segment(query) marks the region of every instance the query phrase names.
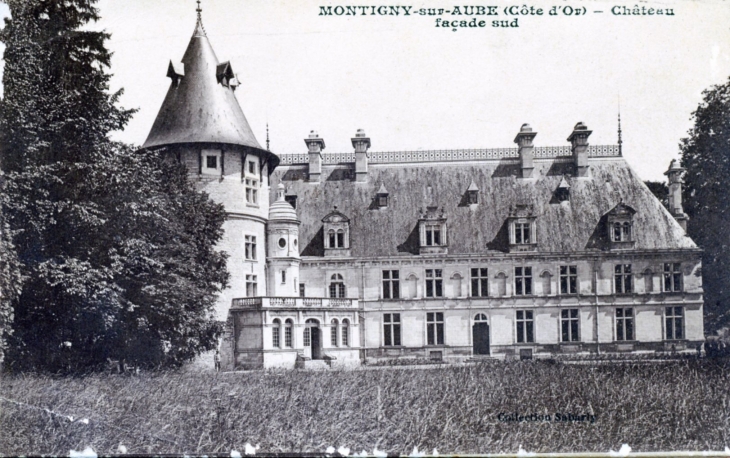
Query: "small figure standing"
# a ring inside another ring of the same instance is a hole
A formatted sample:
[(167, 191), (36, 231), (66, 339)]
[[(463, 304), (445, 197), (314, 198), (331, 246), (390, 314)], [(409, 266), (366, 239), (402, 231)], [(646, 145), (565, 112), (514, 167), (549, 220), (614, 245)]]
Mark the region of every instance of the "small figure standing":
[(214, 363), (215, 369), (218, 373), (220, 370), (220, 354), (218, 349), (216, 349), (214, 357)]

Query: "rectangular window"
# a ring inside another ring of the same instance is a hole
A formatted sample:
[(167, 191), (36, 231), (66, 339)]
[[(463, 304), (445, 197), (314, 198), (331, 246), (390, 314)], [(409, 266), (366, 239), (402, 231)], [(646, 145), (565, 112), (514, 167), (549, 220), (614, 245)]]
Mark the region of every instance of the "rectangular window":
[(245, 260), (256, 260), (256, 236), (246, 235), (245, 238)]
[(561, 312), (561, 342), (579, 342), (579, 309), (563, 309)]
[(258, 192), (259, 182), (257, 179), (245, 178), (245, 188), (246, 202), (253, 204), (258, 204)]
[(532, 272), (531, 267), (515, 267), (515, 295), (532, 295)]
[(401, 346), (401, 328), (400, 313), (386, 313), (384, 316), (384, 346)]
[(444, 321), (442, 312), (434, 312), (432, 313), (427, 313), (427, 345), (444, 345)]
[(527, 244), (531, 243), (530, 234), (530, 223), (515, 223), (515, 244)]
[(346, 347), (349, 346), (349, 323), (347, 322), (343, 322), (342, 327), (342, 332), (341, 336), (342, 342), (342, 346)]
[(217, 156), (213, 156), (210, 155), (206, 156), (206, 168), (211, 169), (217, 169), (218, 167)]
[(275, 323), (273, 328), (272, 329), (272, 344), (274, 348), (279, 348), (280, 346), (280, 328), (278, 323)]
[(287, 271), (283, 270), (281, 272), (281, 283), (284, 284), (286, 283), (286, 272)]
[(426, 297), (443, 297), (443, 288), (442, 269), (426, 269)]
[(616, 340), (621, 341), (629, 341), (634, 340), (634, 313), (633, 308), (616, 308)]
[(684, 339), (684, 324), (683, 307), (665, 307), (666, 340), (675, 340)]
[(426, 225), (426, 246), (441, 246), (441, 225)]
[(560, 266), (560, 294), (577, 294), (577, 266)]
[(615, 289), (616, 293), (630, 293), (633, 291), (632, 284), (632, 279), (631, 264), (620, 264), (615, 266)]
[(338, 346), (337, 337), (338, 325), (336, 321), (332, 324), (330, 331), (331, 341), (331, 343), (330, 341), (332, 347), (336, 347)]
[(250, 160), (248, 161), (247, 162), (247, 166), (246, 173), (250, 175), (258, 176), (258, 165), (256, 161), (254, 160)]
[(306, 327), (303, 332), (303, 345), (306, 347), (311, 347), (311, 328), (307, 327)]
[(255, 297), (257, 294), (257, 275), (246, 274), (246, 297)]
[(489, 293), (488, 286), (488, 268), (471, 268), (470, 272), (471, 276), (471, 297), (487, 297)]
[(305, 297), (305, 284), (301, 283), (299, 285), (299, 296), (301, 297)]
[(399, 270), (382, 270), (383, 296), (384, 299), (396, 299), (400, 298), (399, 281)]
[(516, 313), (517, 339), (517, 343), (534, 343), (534, 320), (533, 311), (529, 310), (518, 310)]
[(285, 345), (287, 348), (291, 348), (293, 346), (292, 341), (292, 324), (290, 323), (286, 323), (284, 330), (285, 341)]
[(681, 263), (664, 263), (664, 275), (663, 280), (664, 292), (682, 292), (681, 281), (682, 276), (681, 273)]

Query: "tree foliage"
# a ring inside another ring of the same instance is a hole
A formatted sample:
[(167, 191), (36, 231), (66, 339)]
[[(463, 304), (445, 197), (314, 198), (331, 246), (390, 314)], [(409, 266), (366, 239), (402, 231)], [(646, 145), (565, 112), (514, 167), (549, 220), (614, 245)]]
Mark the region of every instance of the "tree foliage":
[(688, 232), (695, 242), (704, 249), (703, 260), (703, 281), (705, 300), (706, 330), (715, 330), (730, 322), (730, 185), (730, 91), (730, 79), (724, 84), (714, 86), (703, 92), (703, 100), (692, 115), (694, 126), (680, 144), (682, 157), (681, 162), (686, 169), (684, 194), (685, 211), (690, 217)]
[(4, 209), (25, 281), (13, 305), (14, 319), (6, 366), (47, 370), (75, 370), (101, 366), (109, 357), (143, 365), (176, 365), (215, 345), (218, 328), (211, 316), (215, 298), (227, 282), (226, 255), (214, 249), (222, 234), (224, 209), (193, 188), (182, 165), (162, 160), (160, 153), (138, 150), (109, 140), (109, 132), (123, 128), (134, 112), (116, 106), (121, 92), (109, 93), (107, 34), (89, 30), (86, 24), (99, 18), (93, 0), (11, 0), (11, 16), (0, 36), (5, 45), (4, 98), (0, 104), (0, 149), (3, 167), (8, 172)]
[(667, 184), (665, 182), (653, 181), (644, 181), (645, 184), (656, 198), (662, 203), (665, 208), (669, 209), (669, 193)]

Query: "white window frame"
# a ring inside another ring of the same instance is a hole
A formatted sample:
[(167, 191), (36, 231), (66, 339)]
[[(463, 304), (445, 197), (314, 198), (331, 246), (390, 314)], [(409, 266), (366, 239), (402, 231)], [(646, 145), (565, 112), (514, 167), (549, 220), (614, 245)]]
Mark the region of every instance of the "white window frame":
[(663, 292), (682, 292), (682, 280), (681, 263), (675, 262), (677, 263), (663, 263), (662, 289)]
[[(201, 168), (202, 174), (207, 175), (220, 175), (222, 170), (221, 163), (221, 150), (211, 149), (201, 149), (201, 162), (202, 160)], [(208, 167), (208, 157), (216, 157), (216, 167), (214, 168)]]
[[(383, 347), (398, 347), (402, 346), (401, 317), (401, 313), (385, 313), (383, 316)], [(390, 329), (389, 337), (390, 335), (390, 341), (387, 340), (388, 334), (385, 329)]]
[[(614, 314), (615, 318), (615, 340), (620, 342), (636, 340), (635, 311), (634, 307), (617, 307)], [(631, 336), (627, 336), (627, 329), (630, 329)], [(626, 326), (630, 323), (630, 328)], [(628, 311), (629, 315), (626, 315)]]
[(253, 274), (246, 274), (245, 278), (246, 288), (246, 297), (257, 297), (257, 275)]
[(524, 309), (524, 310), (515, 310), (515, 323), (516, 343), (522, 344), (533, 343), (535, 342), (535, 329), (534, 310)]
[[(682, 306), (666, 306), (664, 309), (664, 333), (665, 340), (684, 340), (686, 335), (685, 318), (685, 308)], [(677, 332), (677, 323), (680, 323), (680, 333)], [(678, 310), (680, 314), (676, 314)], [(670, 319), (671, 321), (671, 327), (670, 324)]]
[(246, 261), (257, 261), (257, 255), (256, 251), (257, 247), (257, 237), (254, 235), (245, 235), (244, 237), (245, 251), (244, 256)]
[(579, 288), (577, 265), (561, 265), (559, 268), (559, 279), (560, 295), (573, 295), (578, 294)]
[[(560, 318), (560, 343), (573, 343), (581, 341), (580, 322), (580, 309), (576, 308), (565, 308), (561, 309)], [(563, 330), (567, 323), (567, 328), (568, 340), (565, 340)], [(575, 323), (575, 333), (573, 330), (573, 323)], [(576, 316), (572, 316), (574, 311)]]

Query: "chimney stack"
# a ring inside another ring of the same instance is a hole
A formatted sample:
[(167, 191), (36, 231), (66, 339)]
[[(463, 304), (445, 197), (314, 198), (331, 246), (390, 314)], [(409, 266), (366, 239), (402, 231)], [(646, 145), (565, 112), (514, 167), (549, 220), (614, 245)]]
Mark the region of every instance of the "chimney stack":
[(588, 138), (592, 133), (583, 122), (578, 122), (575, 126), (573, 131), (566, 141), (571, 142), (573, 155), (576, 168), (576, 177), (589, 177), (588, 154)]
[(316, 131), (311, 130), (308, 138), (304, 140), (308, 148), (309, 162), (309, 182), (319, 182), (321, 175), (322, 157), (321, 152), (325, 147), (325, 143), (323, 139), (319, 137)]
[(518, 146), (519, 150), (519, 155), (521, 166), (521, 178), (532, 178), (534, 169), (533, 163), (534, 153), (534, 149), (533, 140), (537, 133), (532, 131), (531, 126), (526, 123), (521, 126), (520, 131), (515, 138), (514, 141)]
[(367, 150), (371, 145), (370, 138), (367, 137), (363, 129), (358, 129), (355, 138), (352, 138), (352, 144), (355, 149), (355, 162), (356, 182), (367, 182), (368, 166)]
[(682, 196), (683, 174), (686, 170), (677, 163), (676, 159), (673, 159), (670, 163), (669, 169), (665, 173), (668, 177), (668, 196), (670, 212), (684, 230), (686, 232), (689, 217), (683, 212)]

